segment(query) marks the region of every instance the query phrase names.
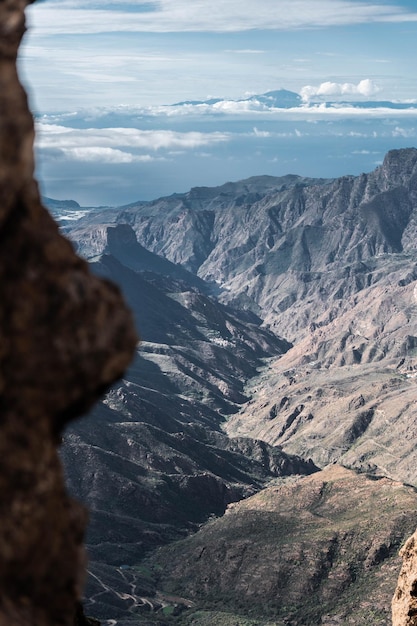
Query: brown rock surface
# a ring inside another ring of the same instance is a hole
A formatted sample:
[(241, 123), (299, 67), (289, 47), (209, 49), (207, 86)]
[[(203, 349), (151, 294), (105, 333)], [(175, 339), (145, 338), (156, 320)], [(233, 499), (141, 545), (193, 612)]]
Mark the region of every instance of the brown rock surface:
[(399, 553), (403, 559), (403, 563), (394, 597), (392, 603), (392, 626), (417, 626), (417, 530), (408, 540)]
[(37, 185), (33, 178), (33, 121), (28, 109), (26, 96), (18, 80), (15, 63), (19, 44), (25, 29), (24, 10), (28, 2), (24, 0), (1, 0), (0, 6), (0, 416), (0, 626), (28, 625), (45, 626), (72, 625), (84, 578), (84, 559), (82, 540), (86, 517), (83, 508), (69, 498), (65, 490), (57, 449), (60, 433), (66, 422), (87, 409), (112, 382), (120, 376), (131, 358), (137, 342), (130, 314), (126, 309), (116, 287), (91, 276), (85, 263), (76, 256), (70, 243), (59, 234), (56, 224), (41, 204)]

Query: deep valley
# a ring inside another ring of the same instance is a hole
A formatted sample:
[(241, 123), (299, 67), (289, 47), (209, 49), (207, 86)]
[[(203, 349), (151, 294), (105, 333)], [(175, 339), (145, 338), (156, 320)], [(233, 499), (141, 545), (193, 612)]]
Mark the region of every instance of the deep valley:
[[(260, 176), (214, 188), (202, 187), (154, 201), (92, 211), (62, 222), (62, 228), (96, 273), (118, 283), (134, 313), (141, 339), (133, 366), (88, 417), (66, 432), (62, 452), (69, 488), (92, 509), (87, 540), (90, 560), (85, 606), (86, 612), (109, 624), (277, 625), (389, 625), (390, 605), (400, 567), (399, 548), (417, 525), (416, 379), (417, 375), (417, 150), (412, 148), (388, 152), (382, 165), (369, 174), (332, 179)], [(58, 217), (78, 208), (50, 202), (51, 211)]]

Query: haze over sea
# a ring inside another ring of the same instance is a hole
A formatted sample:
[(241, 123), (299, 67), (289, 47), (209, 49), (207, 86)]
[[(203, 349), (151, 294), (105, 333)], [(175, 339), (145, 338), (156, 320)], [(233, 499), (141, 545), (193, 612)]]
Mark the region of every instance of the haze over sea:
[(76, 0), (47, 0), (33, 5), (29, 11), (29, 32), (20, 60), (21, 74), (29, 87), (37, 128), (37, 173), (44, 195), (60, 199), (73, 198), (83, 205), (117, 205), (188, 190), (191, 186), (210, 186), (259, 174), (284, 175), (289, 173), (327, 178), (373, 170), (389, 149), (417, 145), (417, 90), (415, 74), (417, 12), (412, 1), (370, 2), (354, 0), (261, 0), (254, 5), (248, 0), (192, 3), (188, 0), (83, 2)]

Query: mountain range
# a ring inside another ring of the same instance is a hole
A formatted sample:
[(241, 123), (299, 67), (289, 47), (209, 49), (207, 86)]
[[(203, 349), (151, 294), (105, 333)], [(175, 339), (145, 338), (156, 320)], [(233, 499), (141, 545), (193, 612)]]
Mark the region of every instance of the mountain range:
[[(93, 514), (88, 540), (91, 561), (87, 595), (87, 612), (119, 623), (248, 624), (389, 624), (389, 602), (398, 572), (397, 549), (416, 525), (415, 378), (417, 374), (417, 149), (392, 150), (372, 173), (335, 179), (259, 176), (214, 188), (200, 187), (149, 202), (86, 212), (80, 219), (61, 222), (64, 230), (95, 272), (118, 282), (135, 314), (142, 342), (133, 366), (92, 414), (65, 435), (63, 453), (70, 489), (90, 505)], [(52, 212), (73, 209), (55, 202)], [(375, 528), (376, 511), (381, 521)]]
[(179, 102), (171, 105), (166, 106), (167, 111), (171, 108), (191, 108), (196, 107), (196, 113), (199, 109), (209, 108), (213, 111), (217, 110), (224, 113), (248, 110), (268, 110), (291, 109), (301, 107), (305, 107), (323, 105), (327, 108), (337, 107), (340, 108), (347, 107), (363, 109), (377, 109), (412, 110), (416, 108), (416, 102), (404, 102), (369, 100), (362, 99), (358, 100), (333, 100), (317, 95), (304, 99), (300, 94), (284, 89), (279, 89), (260, 94), (250, 95), (252, 96), (236, 99), (212, 98), (205, 100), (191, 100)]

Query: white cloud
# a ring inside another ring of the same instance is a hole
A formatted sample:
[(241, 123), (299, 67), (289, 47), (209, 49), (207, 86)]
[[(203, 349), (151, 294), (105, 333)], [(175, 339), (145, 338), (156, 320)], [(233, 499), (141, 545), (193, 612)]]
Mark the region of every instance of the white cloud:
[[(30, 18), (37, 30), (44, 34), (118, 32), (180, 32), (189, 31), (234, 32), (256, 29), (279, 30), (289, 30), (325, 26), (381, 22), (402, 22), (417, 21), (417, 13), (395, 5), (384, 5), (374, 2), (351, 0), (263, 0), (257, 0), (255, 10), (252, 0), (223, 0), (214, 3), (210, 0), (160, 0), (154, 3), (128, 2), (87, 3), (80, 0), (50, 0), (40, 4), (36, 4), (29, 8)], [(141, 6), (144, 10), (136, 10)]]
[[(393, 125), (397, 125), (399, 119), (415, 119), (417, 115), (417, 102), (413, 101), (403, 108), (392, 108), (381, 106), (357, 106), (345, 102), (336, 104), (307, 102), (299, 106), (286, 109), (268, 106), (254, 98), (241, 101), (227, 100), (214, 103), (171, 105), (148, 107), (125, 106), (88, 109), (75, 113), (43, 115), (37, 123), (38, 145), (43, 148), (51, 150), (62, 145), (67, 148), (82, 146), (109, 147), (126, 151), (147, 152), (189, 150), (213, 146), (222, 143), (232, 141), (236, 133), (232, 125), (228, 132), (199, 132), (191, 130), (195, 124), (199, 126), (208, 120), (218, 118), (224, 123), (229, 119), (238, 119), (244, 122), (249, 122), (251, 135), (259, 137), (281, 136), (278, 132), (271, 132), (270, 127), (265, 128), (265, 123), (290, 122), (295, 126), (302, 122), (317, 124), (321, 121), (339, 119), (353, 120), (357, 118), (394, 120)], [(165, 125), (169, 118), (174, 128), (181, 120), (181, 128), (189, 128), (189, 132), (161, 129), (157, 129), (161, 122)], [(147, 124), (154, 126), (154, 130), (141, 130), (135, 127), (147, 120)], [(109, 120), (118, 127), (102, 128)], [(68, 126), (88, 125), (92, 127), (85, 129), (79, 129)], [(282, 137), (295, 135), (293, 129), (290, 134), (283, 132)], [(258, 125), (261, 119), (264, 126), (261, 129)]]
[(239, 101), (231, 100), (222, 100), (212, 105), (204, 105), (209, 107), (213, 112), (219, 112), (232, 114), (237, 113), (254, 112), (260, 110), (266, 110), (270, 108), (260, 103), (256, 100), (237, 100)]
[(379, 151), (374, 151), (363, 149), (361, 150), (356, 150), (352, 151), (352, 154), (357, 155), (365, 155), (378, 154), (381, 152)]
[(39, 149), (47, 152), (54, 151), (68, 159), (86, 162), (115, 163), (129, 163), (153, 160), (157, 157), (148, 155), (149, 150), (154, 153), (162, 151), (183, 150), (191, 150), (228, 141), (230, 137), (228, 133), (181, 132), (166, 130), (140, 130), (132, 128), (77, 129), (39, 122), (36, 125), (37, 135), (36, 144)]
[(228, 49), (224, 51), (228, 53), (239, 54), (265, 54), (265, 50), (253, 49)]
[(253, 128), (253, 133), (256, 137), (263, 138), (271, 137), (271, 132), (267, 131), (261, 131), (256, 127)]
[(308, 102), (310, 100), (314, 97), (323, 97), (356, 96), (362, 96), (369, 97), (379, 92), (379, 87), (371, 79), (362, 79), (358, 84), (348, 83), (324, 82), (317, 86), (308, 85), (303, 87), (300, 91), (300, 94), (304, 101)]
[(416, 130), (415, 128), (405, 129), (401, 127), (397, 126), (392, 132), (392, 136), (395, 137), (399, 137), (408, 138), (412, 137), (416, 138)]
[(147, 155), (134, 155), (130, 153), (113, 148), (103, 147), (84, 147), (68, 148), (61, 148), (61, 151), (65, 157), (71, 160), (93, 163), (102, 163), (123, 164), (137, 162), (146, 162), (154, 160), (154, 157)]
[[(269, 106), (264, 102), (259, 102), (256, 98), (249, 100), (221, 100), (213, 104), (202, 103), (198, 104), (170, 105), (150, 107), (146, 109), (136, 109), (141, 116), (164, 117), (171, 117), (175, 118), (184, 117), (196, 118), (213, 116), (236, 117), (247, 120), (295, 120), (313, 121), (322, 119), (362, 117), (368, 118), (417, 117), (417, 101), (410, 101), (408, 108), (396, 109), (380, 106), (372, 106), (362, 107), (346, 102), (329, 104), (323, 95), (323, 102), (314, 102), (306, 101), (299, 106), (288, 108), (280, 108), (273, 103)], [(357, 90), (356, 92), (351, 92), (351, 95), (365, 95)], [(253, 133), (259, 132), (255, 125)], [(135, 108), (131, 109), (133, 115)]]

